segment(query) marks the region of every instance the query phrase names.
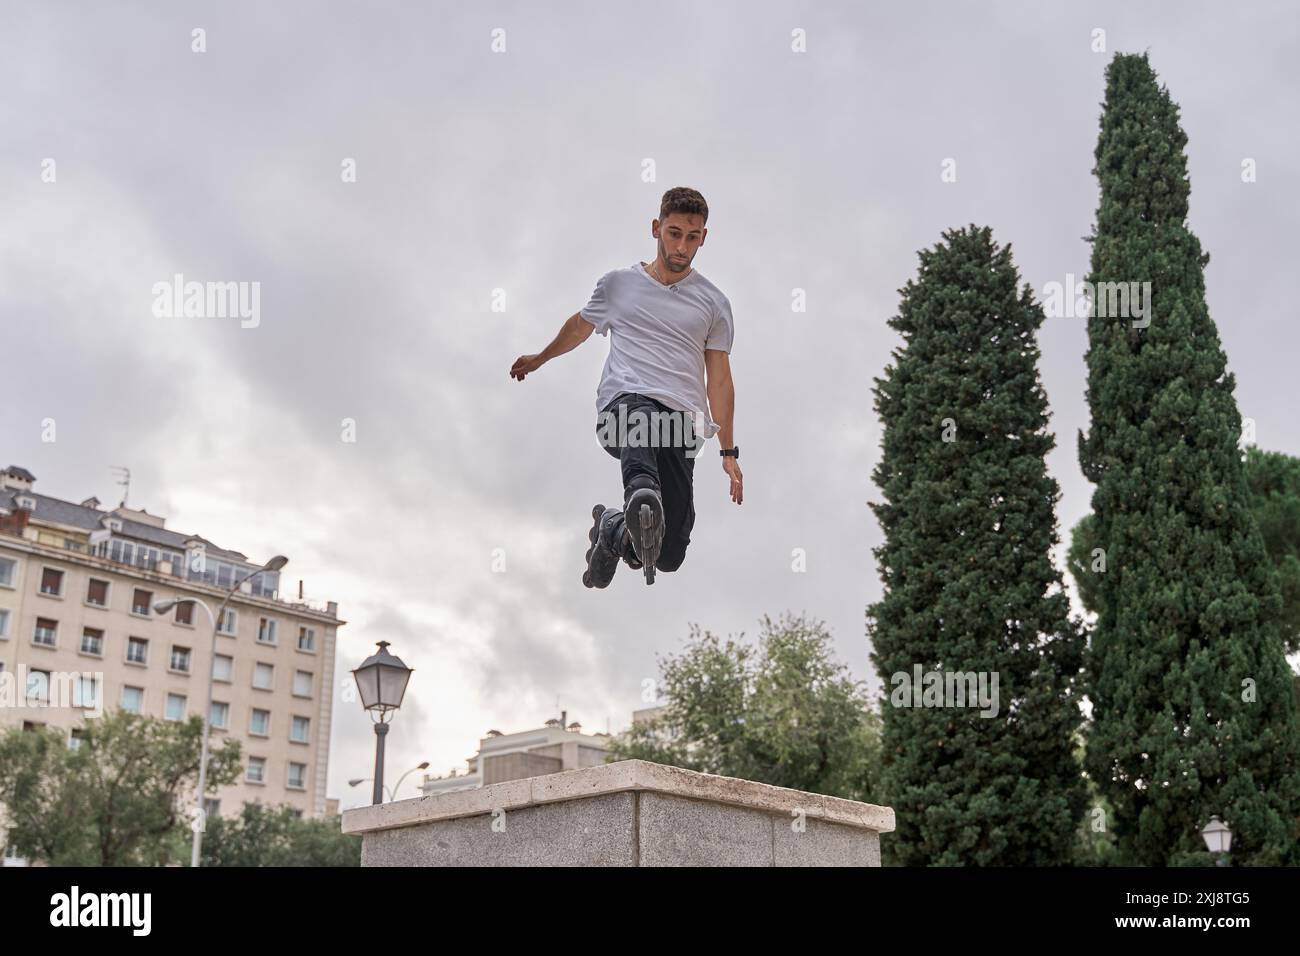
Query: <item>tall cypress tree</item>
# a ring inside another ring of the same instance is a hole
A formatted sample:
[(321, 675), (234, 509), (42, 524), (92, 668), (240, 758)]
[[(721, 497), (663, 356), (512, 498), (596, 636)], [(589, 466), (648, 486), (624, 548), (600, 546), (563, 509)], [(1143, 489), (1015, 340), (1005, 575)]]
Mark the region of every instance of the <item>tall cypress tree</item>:
[(1280, 597), (1251, 511), (1239, 444), (1241, 423), (1217, 330), (1205, 307), (1203, 270), (1209, 259), (1187, 225), (1189, 184), (1178, 110), (1144, 55), (1116, 55), (1106, 71), (1106, 92), (1095, 159), (1102, 192), (1092, 242), (1090, 283), (1151, 282), (1150, 310), (1141, 318), (1116, 314), (1099, 293), (1088, 327), (1090, 433), (1080, 437), (1080, 462), (1095, 488), (1093, 497), (1097, 618), (1088, 659), (1093, 716), (1086, 766), (1114, 809), (1119, 858), (1130, 865), (1177, 865), (1209, 862), (1199, 830), (1217, 813), (1234, 832), (1233, 860), (1244, 863), (1278, 863), (1294, 852), (1300, 800), (1296, 711), (1278, 627)]
[[(1069, 602), (1049, 552), (1057, 539), (1053, 509), (1060, 494), (1043, 461), (1055, 442), (1048, 429), (1047, 401), (1038, 376), (1036, 333), (1044, 314), (1020, 280), (1008, 247), (997, 248), (987, 227), (945, 231), (944, 242), (921, 252), (919, 276), (903, 288), (900, 311), (889, 323), (905, 340), (873, 390), (884, 427), (883, 455), (874, 475), (885, 500), (872, 506), (885, 531), (884, 544), (875, 551), (885, 587), (883, 597), (867, 613), (873, 660), (885, 683), (881, 750), (884, 799), (896, 810), (897, 831), (882, 843), (888, 862), (905, 865), (1050, 865), (1066, 863), (1086, 802), (1081, 769), (1072, 753), (1072, 736), (1081, 720), (1076, 684), (1082, 667), (1083, 638), (1069, 616)], [(995, 717), (976, 707), (920, 706), (908, 689), (918, 664), (923, 672), (997, 674), (999, 705)]]

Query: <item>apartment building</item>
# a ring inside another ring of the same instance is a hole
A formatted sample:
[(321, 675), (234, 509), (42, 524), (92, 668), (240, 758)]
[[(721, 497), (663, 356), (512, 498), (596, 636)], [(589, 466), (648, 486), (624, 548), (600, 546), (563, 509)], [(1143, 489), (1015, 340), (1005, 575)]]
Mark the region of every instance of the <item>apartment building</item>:
[(336, 604), (283, 596), (278, 572), (264, 572), (239, 586), (219, 621), (215, 659), (211, 657), (212, 623), (202, 606), (181, 603), (164, 615), (153, 612), (155, 601), (196, 597), (215, 613), (233, 582), (264, 565), (198, 536), (169, 530), (163, 517), (123, 507), (106, 511), (94, 497), (75, 503), (34, 492), (35, 476), (11, 465), (0, 474), (0, 666), (18, 692), (12, 706), (0, 706), (0, 729), (42, 725), (66, 732), (73, 747), (85, 722), (101, 710), (123, 709), (174, 721), (204, 712), (209, 666), (213, 667), (212, 748), (225, 739), (239, 740), (245, 760), (241, 780), (218, 791), (208, 811), (234, 815), (245, 801), (291, 805), (306, 816), (325, 816), (337, 627), (341, 626)]
[(492, 729), (480, 740), (478, 754), (467, 759), (467, 770), (440, 777), (425, 775), (421, 788), (423, 796), (477, 788), (505, 781), (600, 765), (605, 762), (609, 733), (584, 734), (578, 721), (565, 725), (567, 710), (559, 719), (548, 719), (542, 727), (508, 734)]

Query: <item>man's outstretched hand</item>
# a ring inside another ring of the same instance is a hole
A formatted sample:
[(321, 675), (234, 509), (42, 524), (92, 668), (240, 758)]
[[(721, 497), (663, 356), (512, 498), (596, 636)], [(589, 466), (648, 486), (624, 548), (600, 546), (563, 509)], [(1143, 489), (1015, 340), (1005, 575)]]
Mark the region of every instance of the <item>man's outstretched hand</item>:
[(730, 496), (737, 505), (741, 504), (743, 499), (743, 477), (736, 457), (724, 456), (722, 460), (724, 470), (730, 478)]
[(522, 382), (526, 375), (539, 369), (543, 363), (538, 354), (531, 355), (522, 355), (516, 360), (510, 371), (510, 376)]

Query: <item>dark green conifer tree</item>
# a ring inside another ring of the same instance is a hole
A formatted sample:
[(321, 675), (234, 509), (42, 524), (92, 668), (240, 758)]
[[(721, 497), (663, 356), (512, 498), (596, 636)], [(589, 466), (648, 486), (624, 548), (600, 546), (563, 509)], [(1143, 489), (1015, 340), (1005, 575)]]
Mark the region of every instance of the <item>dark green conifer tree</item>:
[[(897, 830), (882, 841), (886, 862), (905, 865), (1054, 865), (1068, 863), (1085, 802), (1084, 782), (1071, 739), (1081, 719), (1076, 682), (1081, 674), (1083, 643), (1049, 552), (1057, 540), (1054, 507), (1060, 493), (1043, 460), (1054, 444), (1037, 366), (1036, 334), (1044, 315), (1027, 285), (1021, 289), (1009, 246), (997, 248), (988, 227), (945, 231), (942, 243), (921, 252), (919, 276), (903, 288), (899, 314), (889, 322), (905, 339), (873, 390), (884, 429), (882, 458), (874, 474), (885, 501), (872, 505), (886, 536), (876, 553), (884, 586), (883, 598), (867, 611), (872, 658), (884, 681), (882, 763), (884, 800), (896, 810)], [(973, 672), (997, 678), (997, 708), (917, 706), (908, 685), (918, 664), (926, 672)]]
[[(1300, 798), (1296, 709), (1279, 630), (1280, 602), (1274, 575), (1251, 509), (1239, 445), (1241, 422), (1223, 349), (1205, 303), (1203, 269), (1209, 260), (1187, 225), (1189, 184), (1178, 110), (1144, 55), (1117, 55), (1109, 65), (1094, 170), (1102, 186), (1088, 280), (1098, 288), (1087, 353), (1091, 431), (1080, 439), (1080, 462), (1094, 485), (1092, 533), (1100, 549), (1092, 598), (1099, 610), (1088, 657), (1092, 710), (1086, 765), (1113, 809), (1119, 861), (1139, 865), (1183, 865), (1209, 862), (1199, 830), (1217, 813), (1234, 832), (1233, 862), (1278, 864), (1294, 853)], [(1106, 291), (1100, 283), (1151, 283), (1144, 315)]]

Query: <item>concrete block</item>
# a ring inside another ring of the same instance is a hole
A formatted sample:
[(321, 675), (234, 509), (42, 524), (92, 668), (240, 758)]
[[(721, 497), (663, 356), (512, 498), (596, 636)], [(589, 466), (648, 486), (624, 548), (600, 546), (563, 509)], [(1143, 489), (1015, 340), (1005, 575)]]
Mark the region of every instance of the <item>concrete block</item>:
[(624, 792), (584, 799), (524, 807), (493, 814), (469, 816), (365, 834), (363, 838), (362, 866), (635, 866), (634, 793)]
[(773, 866), (772, 831), (772, 814), (758, 810), (643, 791), (640, 795), (639, 829), (641, 866)]
[[(890, 808), (636, 760), (630, 760), (346, 811), (343, 815), (342, 831), (363, 835), (362, 866), (880, 866), (880, 834), (894, 829), (894, 812)], [(790, 827), (797, 817), (801, 828)]]

